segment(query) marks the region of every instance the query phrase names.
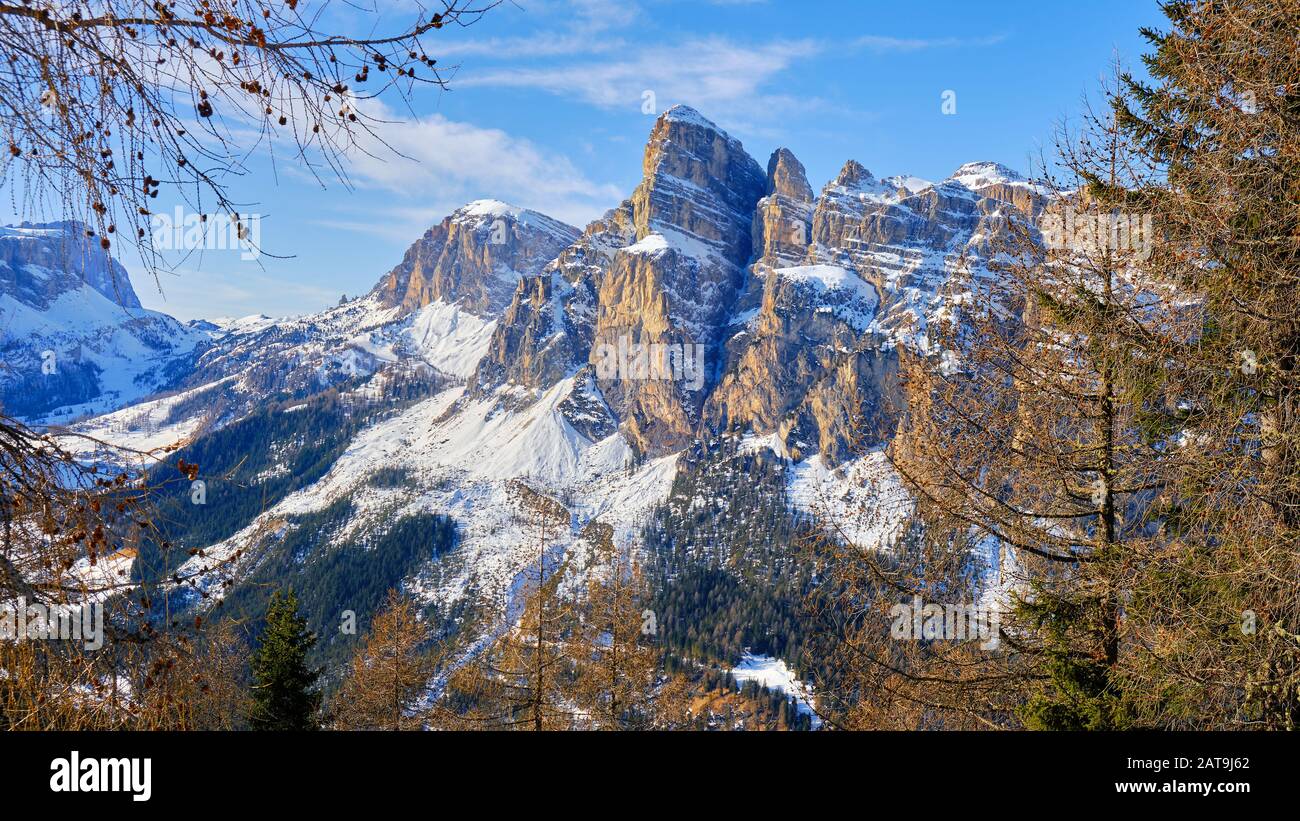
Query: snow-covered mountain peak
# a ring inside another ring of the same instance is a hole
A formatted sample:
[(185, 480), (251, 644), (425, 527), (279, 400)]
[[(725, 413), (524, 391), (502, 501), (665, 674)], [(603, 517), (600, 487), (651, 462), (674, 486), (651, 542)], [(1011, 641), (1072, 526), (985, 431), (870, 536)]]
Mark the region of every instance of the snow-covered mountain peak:
[(0, 226), (0, 238), (11, 238), (37, 240), (64, 235), (67, 226), (77, 226), (81, 223), (65, 221), (61, 222), (37, 224), (25, 222), (18, 226), (8, 225)]
[(850, 158), (842, 167), (832, 184), (838, 187), (848, 189), (856, 189), (875, 182), (874, 178), (870, 171), (857, 161)]
[(740, 142), (688, 107), (678, 106), (660, 115), (652, 130), (644, 152), (642, 180), (630, 200), (639, 237), (643, 237), (655, 226), (667, 226), (721, 247), (724, 255), (742, 263), (749, 253), (748, 228), (755, 204), (767, 187), (767, 175)]
[(508, 217), (517, 218), (526, 210), (495, 199), (479, 199), (466, 204), (453, 213), (453, 219), (460, 217)]
[(917, 193), (927, 188), (932, 187), (933, 183), (927, 180), (912, 175), (904, 174), (900, 174), (882, 178), (880, 182), (898, 190), (911, 194)]
[(697, 171), (702, 165), (716, 179), (725, 183), (731, 183), (726, 174), (728, 168), (746, 161), (761, 175), (761, 170), (756, 163), (745, 151), (740, 141), (688, 106), (678, 105), (666, 111), (657, 118), (646, 146), (643, 163), (644, 176), (669, 175), (697, 184), (702, 184)]
[(489, 234), (486, 240), (490, 243), (501, 244), (503, 231), (512, 230), (515, 225), (523, 225), (533, 230), (548, 233), (560, 240), (571, 241), (577, 229), (537, 211), (492, 199), (480, 199), (469, 203), (455, 210), (449, 217), (454, 224), (471, 225), (480, 228), (486, 224), (496, 231), (495, 235)]
[(685, 104), (677, 104), (667, 109), (659, 118), (664, 121), (687, 124), (706, 129), (712, 130), (725, 135), (722, 129), (695, 109)]
[(980, 161), (963, 164), (946, 181), (955, 182), (973, 190), (977, 190), (997, 185), (1024, 183), (1025, 179), (1020, 173), (1000, 163), (989, 161)]
[(273, 322), (274, 318), (258, 313), (239, 317), (219, 317), (209, 321), (221, 332), (249, 332), (263, 329)]
[(541, 213), (485, 198), (461, 207), (431, 228), (408, 249), (402, 261), (375, 285), (374, 293), (387, 305), (408, 313), (434, 302), (450, 304), (481, 316), (497, 315), (508, 306), (520, 279), (537, 274), (563, 250), (580, 236), (579, 230)]
[(855, 160), (848, 160), (834, 179), (827, 183), (821, 193), (822, 199), (833, 200), (849, 199), (866, 203), (892, 203), (918, 192), (929, 186), (929, 182), (906, 175), (900, 175), (878, 179), (868, 170)]

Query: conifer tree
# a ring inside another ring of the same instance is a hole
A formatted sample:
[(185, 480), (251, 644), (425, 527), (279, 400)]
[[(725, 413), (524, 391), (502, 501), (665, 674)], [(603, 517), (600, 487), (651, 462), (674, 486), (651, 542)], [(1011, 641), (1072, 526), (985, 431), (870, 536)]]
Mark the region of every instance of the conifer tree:
[(565, 643), (572, 637), (575, 621), (573, 603), (562, 590), (569, 575), (568, 561), (554, 555), (555, 540), (570, 524), (570, 513), (561, 503), (517, 480), (508, 488), (526, 533), (533, 543), (536, 557), (524, 573), (525, 591), (521, 601), (512, 601), (508, 591), (506, 600), (488, 606), (492, 611), (505, 613), (505, 619), (493, 641), (470, 662), (451, 671), (448, 684), (450, 701), (467, 705), (458, 718), (443, 722), (450, 728), (549, 730), (570, 729), (575, 725), (569, 693), (576, 673)]
[(1144, 634), (1145, 665), (1134, 673), (1144, 690), (1163, 695), (1147, 708), (1165, 726), (1300, 728), (1300, 602), (1294, 591), (1300, 572), (1300, 47), (1300, 3), (1295, 0), (1197, 2), (1178, 0), (1161, 5), (1169, 20), (1168, 31), (1143, 30), (1152, 48), (1144, 60), (1151, 80), (1126, 79), (1128, 98), (1117, 100), (1118, 121), (1162, 172), (1164, 183), (1144, 190), (1152, 209), (1161, 214), (1165, 237), (1145, 266), (1151, 276), (1182, 293), (1197, 322), (1167, 359), (1166, 391), (1179, 399), (1180, 456), (1162, 501), (1166, 542), (1126, 609)]
[(274, 593), (267, 610), (265, 624), (251, 662), (253, 682), (249, 722), (253, 729), (288, 731), (317, 729), (322, 695), (317, 688), (321, 671), (308, 665), (308, 656), (316, 641), (315, 635), (308, 629), (306, 619), (298, 613), (298, 600), (293, 590)]
[[(1166, 401), (1149, 376), (1163, 364), (1164, 338), (1152, 330), (1172, 322), (1164, 295), (1146, 284), (1140, 265), (1155, 239), (1148, 221), (1122, 213), (1091, 190), (1097, 180), (1115, 192), (1145, 184), (1149, 170), (1109, 113), (1086, 112), (1082, 134), (1061, 133), (1056, 152), (1067, 177), (1063, 184), (1044, 177), (1051, 194), (1038, 204), (1007, 212), (982, 250), (986, 262), (964, 266), (947, 297), (946, 317), (930, 326), (925, 353), (900, 356), (907, 410), (889, 455), (916, 501), (915, 527), (899, 549), (881, 558), (859, 550), (829, 551), (839, 558), (829, 616), (842, 629), (839, 666), (858, 673), (847, 689), (889, 693), (879, 704), (845, 704), (849, 726), (948, 726), (1022, 723), (1036, 728), (1107, 729), (1125, 726), (1130, 721), (1121, 675), (1127, 571), (1147, 548), (1150, 499), (1161, 488), (1167, 438), (1146, 429), (1148, 412), (1163, 413)], [(1000, 634), (990, 647), (952, 641), (898, 640), (881, 612), (899, 600), (948, 605), (978, 604), (1001, 609)]]
[(392, 730), (419, 729), (424, 725), (425, 716), (420, 708), (435, 667), (428, 645), (432, 637), (428, 626), (420, 620), (417, 606), (410, 597), (400, 594), (394, 589), (389, 591), (384, 607), (375, 617), (369, 632), (355, 652), (339, 691), (332, 701), (332, 716), (340, 728), (364, 730)]
[(614, 544), (612, 527), (602, 522), (593, 520), (583, 531), (594, 543), (597, 559), (594, 575), (582, 604), (581, 623), (571, 644), (571, 651), (577, 671), (576, 696), (595, 728), (615, 730), (645, 728), (652, 725), (655, 711), (654, 694), (657, 673), (660, 668), (660, 653), (651, 643), (657, 630), (657, 618), (643, 607), (641, 569)]

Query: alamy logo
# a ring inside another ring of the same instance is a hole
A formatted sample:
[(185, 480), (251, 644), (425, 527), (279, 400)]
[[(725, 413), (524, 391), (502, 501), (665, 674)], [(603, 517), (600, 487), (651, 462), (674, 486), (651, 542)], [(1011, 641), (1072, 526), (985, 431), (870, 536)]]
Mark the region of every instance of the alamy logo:
[(645, 609), (642, 613), (641, 634), (647, 636), (655, 636), (658, 630), (657, 625), (657, 618), (656, 614), (653, 610)]
[(260, 214), (232, 216), (223, 214), (206, 215), (186, 212), (181, 206), (177, 206), (172, 214), (155, 213), (150, 220), (153, 246), (159, 250), (240, 250), (240, 259), (248, 261), (257, 259), (260, 255)]
[(1061, 213), (1051, 213), (1043, 218), (1041, 228), (1046, 246), (1059, 250), (1072, 250), (1084, 253), (1100, 253), (1104, 251), (1130, 252), (1143, 261), (1150, 256), (1155, 240), (1152, 214), (1139, 215), (1118, 213), (1098, 214), (1077, 214), (1070, 205)]
[(61, 605), (27, 604), (25, 597), (19, 596), (15, 602), (0, 603), (0, 640), (42, 640), (82, 641), (86, 651), (99, 650), (103, 645), (103, 605), (98, 602), (92, 602), (80, 607)]
[(132, 794), (132, 800), (138, 802), (148, 801), (151, 796), (151, 758), (81, 758), (79, 751), (73, 750), (68, 758), (56, 758), (52, 760), (50, 767), (53, 774), (50, 779), (51, 792), (126, 792)]
[(632, 343), (627, 335), (618, 337), (617, 344), (601, 343), (595, 347), (594, 353), (597, 378), (603, 380), (663, 380), (680, 381), (691, 391), (701, 390), (704, 383), (704, 348), (703, 344), (657, 343)]
[(924, 603), (917, 595), (911, 603), (900, 603), (893, 606), (889, 612), (894, 621), (891, 627), (891, 637), (896, 640), (941, 640), (952, 641), (981, 640), (981, 649), (997, 649), (1000, 641), (1000, 611), (995, 608), (984, 608), (973, 605)]

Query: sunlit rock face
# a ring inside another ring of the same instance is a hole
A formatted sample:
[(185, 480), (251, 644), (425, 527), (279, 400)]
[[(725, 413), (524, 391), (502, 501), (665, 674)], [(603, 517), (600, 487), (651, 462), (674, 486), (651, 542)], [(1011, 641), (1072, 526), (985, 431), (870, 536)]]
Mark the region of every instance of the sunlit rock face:
[[(582, 369), (634, 446), (646, 453), (668, 452), (713, 431), (777, 433), (792, 454), (821, 453), (833, 462), (882, 440), (892, 429), (897, 410), (896, 347), (921, 341), (927, 321), (944, 309), (958, 261), (982, 269), (1008, 213), (1041, 209), (1041, 192), (1009, 169), (993, 163), (969, 163), (939, 184), (904, 175), (879, 178), (852, 159), (816, 194), (800, 161), (788, 147), (772, 152), (765, 173), (738, 142), (693, 109), (678, 106), (658, 117), (644, 152), (642, 180), (627, 200), (592, 224), (541, 273), (519, 284), (474, 380), (479, 393), (510, 383), (538, 391)], [(608, 377), (607, 355), (630, 347), (703, 352), (703, 380)]]
[(438, 301), (453, 304), (479, 315), (497, 315), (508, 306), (521, 279), (538, 273), (580, 235), (577, 229), (533, 211), (492, 200), (480, 200), (462, 207), (431, 228), (408, 249), (402, 261), (380, 281), (375, 290), (385, 304), (412, 311)]

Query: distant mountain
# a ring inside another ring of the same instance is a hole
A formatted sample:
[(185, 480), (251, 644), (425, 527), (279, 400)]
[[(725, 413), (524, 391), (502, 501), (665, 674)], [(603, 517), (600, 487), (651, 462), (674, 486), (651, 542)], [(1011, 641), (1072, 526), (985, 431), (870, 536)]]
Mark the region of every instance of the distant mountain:
[(142, 308), (124, 267), (109, 258), (88, 236), (84, 225), (75, 221), (0, 227), (0, 412), (34, 421), (57, 422), (114, 409), (170, 386), (188, 374), (192, 357), (209, 338), (201, 328), (184, 325), (169, 316)]
[(579, 230), (538, 213), (492, 200), (480, 200), (464, 206), (425, 233), (406, 253), (401, 263), (379, 282), (373, 292), (386, 305), (413, 311), (436, 301), (456, 305), (477, 314), (498, 314), (509, 304), (522, 275), (538, 271), (579, 236)]
[(219, 386), (219, 407), (210, 424), (227, 424), (261, 407), (269, 397), (302, 399), (347, 382), (398, 369), (461, 379), (471, 376), (489, 344), (499, 315), (509, 304), (522, 279), (535, 274), (578, 236), (579, 230), (531, 211), (484, 199), (459, 209), (409, 247), (402, 261), (366, 295), (313, 314), (284, 319), (253, 316), (219, 322), (211, 344), (199, 354), (181, 386), (191, 392), (207, 392)]

